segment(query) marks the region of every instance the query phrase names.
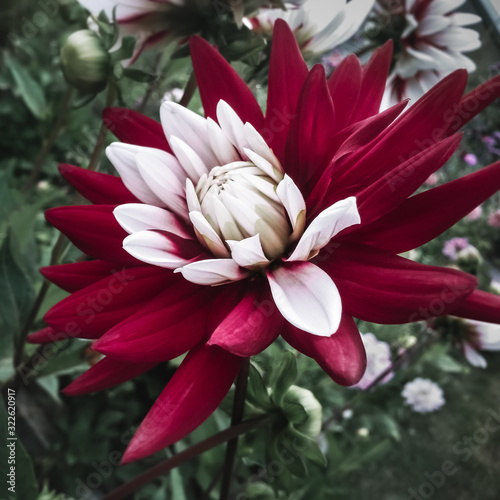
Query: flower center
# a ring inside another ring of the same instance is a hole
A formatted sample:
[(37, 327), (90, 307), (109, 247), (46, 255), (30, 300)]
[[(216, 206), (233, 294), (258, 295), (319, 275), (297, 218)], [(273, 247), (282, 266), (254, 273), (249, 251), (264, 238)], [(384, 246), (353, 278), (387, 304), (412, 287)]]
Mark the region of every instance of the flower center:
[(196, 194), (200, 203), (202, 213), (206, 219), (225, 244), (227, 240), (240, 241), (258, 235), (264, 252), (267, 258), (271, 260), (276, 258), (283, 254), (291, 233), (291, 228), (284, 208), (276, 193), (277, 182), (252, 162), (244, 161), (238, 161), (212, 168), (208, 175), (203, 175), (198, 182), (196, 188)]

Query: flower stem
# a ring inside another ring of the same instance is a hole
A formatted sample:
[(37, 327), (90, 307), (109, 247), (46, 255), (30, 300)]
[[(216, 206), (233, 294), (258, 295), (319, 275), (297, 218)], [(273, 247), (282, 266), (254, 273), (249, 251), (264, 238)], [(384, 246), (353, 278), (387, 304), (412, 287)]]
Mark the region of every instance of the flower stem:
[(185, 107), (187, 107), (189, 104), (197, 88), (197, 84), (196, 77), (194, 71), (193, 71), (190, 76), (185, 88), (184, 93), (179, 103), (181, 105)]
[[(231, 423), (231, 427), (238, 425), (242, 420), (244, 411), (244, 407), (249, 370), (250, 358), (245, 358), (239, 372), (236, 383), (235, 396), (233, 406), (233, 411)], [(238, 436), (228, 441), (226, 451), (220, 494), (220, 500), (227, 500), (229, 496), (232, 476), (238, 441)]]
[(36, 159), (31, 172), (23, 188), (23, 192), (29, 191), (34, 186), (38, 179), (45, 161), (57, 140), (66, 121), (69, 110), (69, 106), (72, 94), (72, 88), (68, 87), (63, 96), (57, 119), (51, 132), (47, 139), (45, 140), (41, 150)]
[(117, 488), (106, 496), (103, 500), (120, 500), (131, 494), (143, 485), (166, 473), (172, 469), (201, 454), (223, 443), (248, 432), (256, 428), (264, 426), (273, 421), (274, 416), (270, 414), (253, 419), (246, 420), (239, 424), (228, 428), (183, 451), (163, 462), (151, 468), (134, 479)]

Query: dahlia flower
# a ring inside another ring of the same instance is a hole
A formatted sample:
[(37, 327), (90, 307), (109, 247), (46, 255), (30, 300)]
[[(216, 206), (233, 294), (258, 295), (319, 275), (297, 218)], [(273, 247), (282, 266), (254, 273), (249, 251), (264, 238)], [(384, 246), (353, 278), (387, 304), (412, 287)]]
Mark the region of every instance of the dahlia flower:
[(487, 363), (483, 356), (478, 352), (479, 350), (492, 351), (500, 351), (500, 325), (470, 320), (463, 320), (467, 326), (467, 337), (462, 340), (461, 347), (465, 357), (470, 364), (477, 367), (486, 368)]
[(286, 21), (293, 31), (296, 39), (303, 52), (314, 55), (318, 55), (332, 50), (352, 37), (359, 29), (372, 9), (375, 0), (350, 0), (347, 4), (345, 0), (335, 0), (328, 2), (321, 0), (304, 0), (301, 5), (295, 5), (289, 2), (285, 2), (286, 10), (278, 8), (270, 9), (261, 9), (258, 15), (249, 19), (249, 23), (253, 29), (271, 39), (276, 20), (281, 19)]
[[(352, 387), (358, 387), (363, 390), (367, 389), (383, 372), (391, 366), (391, 354), (389, 344), (386, 342), (378, 340), (374, 334), (371, 333), (361, 334), (361, 335), (367, 358), (367, 364), (365, 372), (360, 381)], [(392, 377), (394, 373), (390, 372), (379, 382), (383, 384), (389, 381)]]
[(481, 22), (481, 17), (467, 13), (455, 12), (466, 0), (406, 0), (394, 1), (378, 0), (381, 7), (390, 5), (391, 12), (405, 17), (405, 28), (401, 35), (402, 51), (397, 55), (395, 67), (388, 81), (383, 105), (384, 109), (408, 97), (415, 101), (445, 76), (454, 70), (463, 68), (470, 72), (475, 70), (475, 63), (462, 53), (478, 49), (481, 45), (477, 31), (463, 27)]
[(365, 371), (366, 355), (353, 316), (367, 321), (393, 324), (406, 323), (448, 313), (483, 321), (500, 322), (500, 297), (476, 290), (477, 278), (457, 270), (424, 265), (397, 256), (436, 237), (500, 188), (500, 162), (410, 198), (431, 173), (441, 167), (459, 145), (464, 105), (480, 100), (470, 119), (499, 95), (497, 78), (462, 97), (468, 75), (464, 70), (451, 74), (402, 116), (406, 101), (383, 113), (378, 113), (392, 56), (390, 43), (377, 51), (363, 69), (355, 56), (347, 57), (327, 81), (321, 64), (309, 71), (291, 30), (282, 20), (276, 23), (270, 62), (267, 111), (264, 115), (250, 90), (219, 52), (198, 36), (191, 39), (191, 54), (206, 118), (171, 103), (161, 105), (162, 124), (128, 109), (106, 109), (104, 121), (122, 142), (112, 144), (107, 152), (120, 177), (62, 164), (61, 174), (94, 205), (52, 208), (45, 217), (92, 260), (43, 268), (43, 275), (72, 294), (48, 311), (44, 318), (49, 326), (31, 336), (31, 342), (45, 343), (70, 336), (96, 340), (92, 348), (106, 356), (64, 390), (73, 395), (104, 389), (132, 378), (169, 359), (188, 353), (140, 426), (124, 456), (124, 462), (139, 459), (181, 439), (203, 422), (217, 407), (230, 388), (244, 358), (260, 353), (280, 335), (293, 347), (315, 360), (338, 384), (357, 384)]
[(440, 409), (445, 403), (445, 401), (442, 389), (434, 382), (428, 379), (418, 377), (412, 381), (405, 384), (402, 394), (406, 404), (410, 406), (415, 412), (422, 413), (428, 413)]

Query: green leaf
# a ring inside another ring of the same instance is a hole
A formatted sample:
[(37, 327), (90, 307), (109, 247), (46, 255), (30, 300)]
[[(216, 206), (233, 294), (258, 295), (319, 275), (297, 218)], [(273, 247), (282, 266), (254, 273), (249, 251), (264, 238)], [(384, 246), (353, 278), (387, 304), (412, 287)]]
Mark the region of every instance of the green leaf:
[(123, 68), (123, 76), (124, 76), (134, 81), (141, 83), (148, 83), (153, 82), (156, 78), (156, 76), (141, 70), (130, 68)]
[(44, 377), (48, 375), (55, 374), (60, 375), (73, 373), (76, 371), (80, 371), (89, 365), (83, 356), (84, 350), (89, 346), (88, 342), (77, 339), (72, 339), (70, 340), (65, 340), (52, 344), (54, 354), (53, 358), (48, 360), (37, 372), (37, 377)]
[(290, 438), (293, 448), (305, 458), (322, 467), (325, 467), (327, 463), (324, 455), (315, 440), (305, 435), (298, 431), (291, 425), (290, 425), (286, 432)]
[(48, 119), (49, 114), (49, 110), (42, 88), (17, 61), (6, 56), (5, 61), (11, 73), (17, 87), (23, 100), (34, 116), (42, 120)]
[(175, 468), (170, 471), (171, 489), (172, 494), (171, 498), (178, 500), (186, 500), (186, 496), (184, 491), (183, 480), (178, 468)]
[(459, 363), (450, 356), (446, 354), (442, 354), (433, 359), (433, 364), (438, 368), (443, 371), (447, 373), (459, 373), (464, 371), (465, 367)]
[(112, 62), (115, 62), (131, 58), (133, 54), (134, 49), (136, 42), (135, 38), (131, 36), (126, 36), (122, 38), (122, 42), (120, 48), (110, 54), (111, 56)]
[(274, 406), (271, 400), (262, 377), (260, 373), (253, 363), (250, 363), (247, 390), (247, 398), (255, 407), (267, 410), (272, 409)]
[(401, 436), (397, 422), (388, 414), (378, 414), (373, 417), (373, 422), (377, 429), (383, 433), (392, 437), (397, 441), (401, 441)]
[[(3, 481), (5, 481), (14, 466), (15, 481), (14, 492), (7, 490), (6, 493), (5, 500), (23, 499), (24, 500), (36, 500), (38, 496), (38, 489), (32, 461), (21, 442), (17, 436), (11, 436), (8, 427), (8, 414), (3, 399), (0, 403), (0, 437), (2, 444), (0, 448), (0, 473)], [(12, 447), (13, 455), (11, 455), (10, 446)], [(8, 482), (7, 488), (11, 486)], [(9, 444), (14, 442), (14, 446)], [(13, 437), (17, 439), (8, 439)], [(11, 457), (14, 461), (12, 463)], [(15, 404), (12, 408), (15, 408)]]
[(273, 401), (277, 406), (281, 407), (285, 393), (288, 389), (295, 381), (297, 377), (297, 365), (295, 355), (290, 351), (284, 351), (283, 353), (281, 362), (277, 369), (273, 374), (273, 378), (271, 383), (272, 390), (271, 397)]

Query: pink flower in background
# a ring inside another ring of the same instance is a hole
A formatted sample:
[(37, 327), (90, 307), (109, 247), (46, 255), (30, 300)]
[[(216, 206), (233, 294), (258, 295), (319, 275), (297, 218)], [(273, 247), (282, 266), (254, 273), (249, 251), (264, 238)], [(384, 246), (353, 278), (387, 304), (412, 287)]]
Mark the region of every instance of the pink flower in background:
[(466, 220), (471, 221), (475, 221), (479, 219), (482, 215), (483, 210), (481, 205), (479, 205), (470, 212), (465, 218)]
[(478, 162), (478, 159), (476, 155), (469, 153), (464, 156), (464, 160), (468, 165), (472, 166), (476, 166)]
[[(365, 372), (361, 380), (356, 385), (352, 386), (364, 390), (371, 385), (370, 384), (376, 380), (379, 375), (391, 366), (391, 354), (389, 344), (386, 342), (378, 340), (374, 334), (370, 333), (365, 334), (361, 334), (367, 357), (367, 364)], [(387, 382), (394, 376), (392, 372), (386, 375), (379, 383), (383, 384)]]
[(492, 227), (496, 228), (500, 228), (500, 209), (497, 209), (496, 211), (491, 214), (490, 215), (488, 219), (488, 224)]
[(430, 186), (436, 186), (438, 183), (440, 178), (439, 174), (435, 173), (433, 173), (426, 179), (425, 184), (425, 185)]
[(459, 252), (469, 247), (470, 245), (467, 238), (459, 237), (455, 237), (447, 241), (446, 241), (442, 251), (443, 254), (448, 257), (452, 260), (455, 261)]

